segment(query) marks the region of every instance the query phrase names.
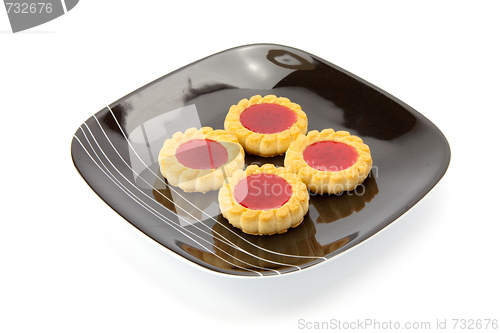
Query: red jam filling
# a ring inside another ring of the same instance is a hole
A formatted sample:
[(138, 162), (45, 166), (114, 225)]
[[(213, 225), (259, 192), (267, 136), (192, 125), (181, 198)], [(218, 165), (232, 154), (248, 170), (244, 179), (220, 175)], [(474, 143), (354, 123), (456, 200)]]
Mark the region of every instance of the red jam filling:
[(238, 183), (234, 190), (234, 198), (238, 203), (247, 208), (254, 210), (267, 210), (281, 207), (283, 205), (290, 199), (292, 192), (292, 187), (282, 178), (278, 176), (270, 174), (254, 174), (245, 178)]
[(242, 113), (240, 117), (240, 121), (243, 126), (251, 131), (258, 133), (267, 134), (278, 133), (290, 128), (297, 120), (297, 115), (293, 111), (286, 107), (280, 105), (269, 103), (259, 104), (251, 106)]
[(357, 162), (358, 154), (355, 148), (343, 143), (332, 141), (322, 141), (309, 145), (303, 152), (304, 159), (309, 166), (318, 170), (325, 171), (340, 171), (348, 168)]
[(188, 168), (197, 169), (215, 169), (227, 163), (228, 159), (227, 151), (224, 146), (217, 142), (212, 140), (195, 139), (182, 144), (176, 151), (176, 157), (179, 162)]

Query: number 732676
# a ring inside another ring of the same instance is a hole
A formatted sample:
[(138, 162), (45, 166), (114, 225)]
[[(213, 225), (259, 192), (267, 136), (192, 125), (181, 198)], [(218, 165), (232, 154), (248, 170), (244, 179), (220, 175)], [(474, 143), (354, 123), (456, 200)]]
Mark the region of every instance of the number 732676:
[(498, 329), (499, 327), (498, 320), (496, 319), (479, 319), (475, 320), (471, 319), (452, 319), (453, 321), (453, 329)]
[(5, 3), (8, 14), (12, 12), (16, 14), (37, 14), (46, 13), (50, 14), (53, 9), (51, 3), (41, 3), (32, 2), (28, 3)]

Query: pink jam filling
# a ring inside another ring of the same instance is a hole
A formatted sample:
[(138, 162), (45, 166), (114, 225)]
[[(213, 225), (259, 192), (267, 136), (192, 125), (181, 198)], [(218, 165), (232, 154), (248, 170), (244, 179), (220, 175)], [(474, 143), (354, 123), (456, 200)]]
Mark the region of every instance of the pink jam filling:
[(264, 104), (259, 104), (251, 106), (242, 113), (240, 117), (240, 121), (243, 126), (251, 131), (258, 133), (267, 134), (278, 133), (290, 128), (297, 120), (297, 115), (293, 111), (286, 107), (280, 105), (269, 103)]
[(303, 153), (304, 159), (309, 166), (318, 170), (325, 171), (340, 171), (348, 168), (357, 162), (358, 154), (355, 148), (343, 143), (332, 141), (320, 141), (322, 142), (313, 143), (305, 149)]
[(211, 140), (195, 139), (182, 144), (176, 151), (176, 157), (179, 162), (188, 168), (197, 169), (215, 169), (227, 163), (228, 159), (227, 149), (218, 142)]
[(281, 207), (283, 205), (290, 199), (292, 192), (291, 186), (282, 178), (278, 176), (270, 174), (255, 174), (245, 178), (238, 183), (234, 190), (234, 198), (238, 203), (247, 208), (255, 210), (267, 210)]

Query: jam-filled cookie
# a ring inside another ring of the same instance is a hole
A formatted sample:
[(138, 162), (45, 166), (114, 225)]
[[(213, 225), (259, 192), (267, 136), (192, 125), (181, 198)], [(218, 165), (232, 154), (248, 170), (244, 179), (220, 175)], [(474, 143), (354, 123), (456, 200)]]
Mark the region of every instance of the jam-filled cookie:
[(236, 170), (219, 192), (219, 203), (222, 214), (231, 224), (246, 233), (256, 235), (269, 235), (286, 232), (289, 228), (299, 226), (309, 208), (309, 193), (305, 185), (296, 174), (291, 173), (283, 167), (276, 168), (273, 164), (266, 164), (261, 167), (250, 165), (244, 170)]
[(305, 134), (307, 130), (308, 121), (305, 113), (298, 104), (291, 102), (288, 98), (269, 95), (263, 97), (259, 95), (255, 95), (248, 99), (242, 99), (235, 105), (231, 106), (225, 119), (224, 128), (229, 132), (236, 136), (238, 140), (247, 153), (266, 157), (270, 157), (284, 154), (288, 148), (291, 142), (295, 140), (300, 134)]
[(372, 161), (370, 149), (359, 137), (351, 135), (346, 131), (335, 131), (331, 129), (326, 129), (319, 132), (315, 130), (301, 136), (291, 144), (285, 156), (284, 165), (291, 171), (298, 175), (312, 193), (322, 194), (326, 193), (333, 194), (353, 190), (366, 179), (372, 167)]
[(244, 150), (235, 137), (224, 130), (214, 130), (208, 126), (200, 129), (190, 128), (183, 132), (176, 132), (172, 138), (165, 141), (158, 158), (161, 173), (171, 185), (178, 187), (187, 192), (204, 192), (220, 189), (226, 177), (230, 176), (233, 172), (244, 168)]

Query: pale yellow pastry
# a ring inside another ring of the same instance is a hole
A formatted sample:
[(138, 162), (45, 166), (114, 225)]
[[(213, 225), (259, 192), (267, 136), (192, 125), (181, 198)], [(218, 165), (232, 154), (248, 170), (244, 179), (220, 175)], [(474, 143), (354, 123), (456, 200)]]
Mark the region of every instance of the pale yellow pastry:
[(169, 184), (178, 187), (187, 192), (204, 192), (220, 189), (226, 177), (230, 176), (233, 172), (244, 168), (244, 150), (235, 137), (224, 130), (214, 130), (208, 126), (200, 129), (190, 128), (184, 132), (176, 132), (171, 138), (165, 141), (158, 158), (161, 174), (166, 178)]
[(298, 175), (312, 193), (322, 194), (327, 193), (333, 194), (353, 190), (366, 179), (372, 167), (372, 160), (369, 147), (359, 137), (351, 135), (346, 131), (335, 131), (331, 129), (326, 129), (319, 132), (315, 130), (301, 136), (291, 144), (285, 156), (284, 165), (290, 170)]
[(283, 167), (276, 168), (273, 164), (266, 164), (261, 167), (250, 165), (244, 170), (237, 170), (233, 174), (219, 191), (219, 203), (222, 214), (231, 224), (246, 233), (256, 235), (269, 235), (286, 232), (289, 228), (298, 226), (302, 221), (309, 208), (309, 194), (305, 185), (296, 174), (291, 173)]
[(307, 130), (308, 121), (305, 113), (298, 104), (291, 102), (288, 98), (269, 95), (263, 97), (259, 95), (255, 95), (248, 99), (242, 99), (235, 105), (231, 106), (225, 119), (224, 128), (236, 137), (247, 153), (266, 157), (270, 157), (284, 154), (288, 148), (291, 142), (295, 140), (301, 133), (305, 134)]

